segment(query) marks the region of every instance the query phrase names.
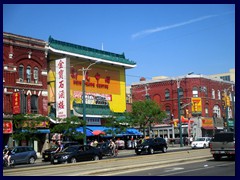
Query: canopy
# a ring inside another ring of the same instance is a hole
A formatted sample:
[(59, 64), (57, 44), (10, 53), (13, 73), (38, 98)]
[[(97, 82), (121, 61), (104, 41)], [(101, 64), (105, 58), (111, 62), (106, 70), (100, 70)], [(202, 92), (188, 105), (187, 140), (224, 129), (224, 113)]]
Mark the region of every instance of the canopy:
[[(92, 131), (87, 128), (86, 129), (86, 136), (94, 136), (92, 132)], [(79, 127), (75, 129), (77, 130), (75, 131), (83, 133), (83, 127)]]

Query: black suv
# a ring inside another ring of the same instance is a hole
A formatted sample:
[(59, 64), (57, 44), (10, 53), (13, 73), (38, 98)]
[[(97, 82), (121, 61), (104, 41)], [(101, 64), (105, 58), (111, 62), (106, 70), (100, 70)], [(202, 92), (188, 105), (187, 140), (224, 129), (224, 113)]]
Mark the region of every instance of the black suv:
[[(43, 161), (51, 161), (51, 156), (56, 153), (53, 152), (55, 152), (58, 146), (54, 146), (49, 149), (44, 150), (44, 152), (42, 154)], [(70, 146), (75, 145), (79, 145), (79, 143), (77, 142), (70, 142), (68, 141), (64, 142), (64, 141), (60, 143), (63, 145), (63, 149)]]
[(168, 148), (166, 140), (162, 138), (158, 137), (159, 138), (152, 138), (144, 140), (145, 141), (141, 144), (136, 146), (138, 147), (135, 148), (135, 153), (138, 155), (144, 153), (153, 154), (155, 150), (156, 151), (163, 151), (161, 152), (165, 153), (167, 152), (167, 148)]

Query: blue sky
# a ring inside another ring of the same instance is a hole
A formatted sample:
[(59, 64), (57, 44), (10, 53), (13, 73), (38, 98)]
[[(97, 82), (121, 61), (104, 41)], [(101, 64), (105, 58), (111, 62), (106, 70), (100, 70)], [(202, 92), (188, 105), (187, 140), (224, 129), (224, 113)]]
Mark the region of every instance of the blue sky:
[(97, 5), (75, 4), (54, 5), (49, 4), (43, 5), (35, 4), (29, 5), (25, 4), (9, 5), (4, 4), (3, 7), (3, 32), (7, 32), (39, 39), (47, 41), (50, 35), (54, 38), (59, 40), (94, 48), (116, 53), (125, 53), (125, 57), (136, 62), (138, 66), (126, 71), (126, 75), (127, 85), (139, 81), (140, 77), (144, 77), (149, 80), (154, 76), (170, 76), (172, 77), (184, 75), (191, 71), (197, 74), (207, 75), (228, 72), (230, 68), (235, 68), (235, 4), (178, 4), (174, 5), (170, 4), (122, 4), (118, 5), (102, 4)]

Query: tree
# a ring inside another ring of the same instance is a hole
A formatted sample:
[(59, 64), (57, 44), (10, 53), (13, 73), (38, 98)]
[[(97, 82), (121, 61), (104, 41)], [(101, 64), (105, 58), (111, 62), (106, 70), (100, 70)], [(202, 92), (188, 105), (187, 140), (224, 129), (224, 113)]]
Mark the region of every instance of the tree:
[(128, 117), (129, 123), (133, 126), (138, 126), (143, 130), (144, 136), (145, 137), (146, 137), (145, 132), (145, 130), (148, 126), (150, 132), (152, 124), (155, 123), (161, 123), (164, 118), (167, 117), (165, 111), (162, 111), (160, 106), (154, 101), (148, 99), (144, 101), (137, 101), (132, 103), (132, 112), (128, 113)]
[(51, 130), (52, 133), (63, 133), (64, 135), (65, 136), (70, 138), (70, 139), (78, 141), (83, 139), (84, 138), (83, 133), (76, 130), (76, 128), (83, 125), (83, 121), (82, 121), (76, 116), (71, 116), (73, 117), (63, 119), (62, 118), (61, 123), (55, 125)]

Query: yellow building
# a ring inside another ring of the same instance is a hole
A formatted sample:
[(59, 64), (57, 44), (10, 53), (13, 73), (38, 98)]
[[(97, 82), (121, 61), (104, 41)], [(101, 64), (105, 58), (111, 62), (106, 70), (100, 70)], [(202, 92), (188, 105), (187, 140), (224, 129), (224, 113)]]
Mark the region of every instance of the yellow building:
[(47, 47), (48, 55), (48, 75), (49, 115), (53, 121), (75, 115), (79, 117), (83, 117), (83, 81), (85, 76), (85, 92), (86, 116), (88, 125), (101, 125), (101, 119), (109, 116), (111, 112), (122, 113), (126, 110), (126, 81), (125, 73), (126, 69), (132, 68), (136, 67), (136, 63), (125, 58), (125, 54), (118, 54), (95, 49), (78, 45), (56, 40), (49, 36), (49, 42)]

